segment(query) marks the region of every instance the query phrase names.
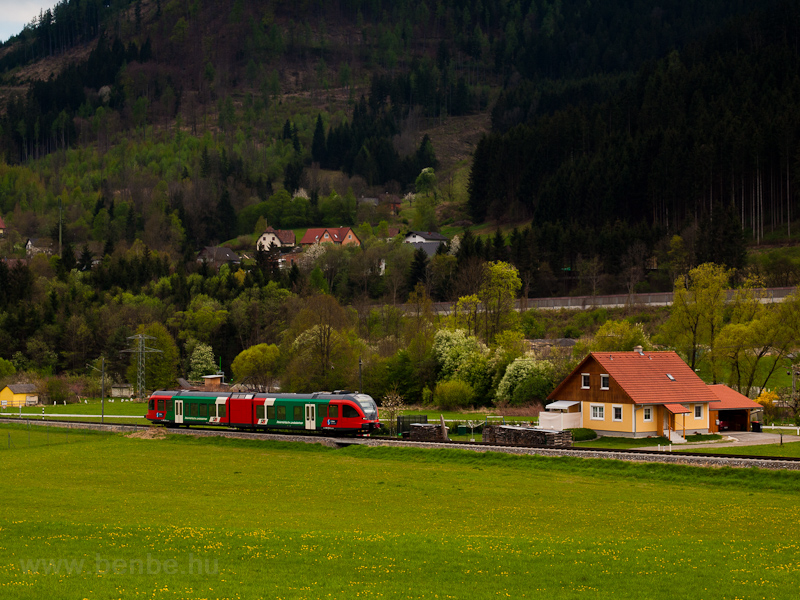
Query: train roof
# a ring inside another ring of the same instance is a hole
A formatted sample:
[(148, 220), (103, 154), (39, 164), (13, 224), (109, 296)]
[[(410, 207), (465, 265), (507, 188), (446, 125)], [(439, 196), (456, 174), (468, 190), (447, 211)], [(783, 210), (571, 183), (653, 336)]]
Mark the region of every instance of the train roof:
[(240, 392), (232, 393), (228, 391), (222, 392), (183, 390), (161, 390), (153, 392), (152, 396), (157, 396), (199, 398), (213, 398), (228, 397), (235, 399), (272, 398), (276, 399), (299, 400), (322, 400), (349, 399), (357, 402), (363, 400), (373, 400), (369, 395), (345, 390), (332, 392), (316, 392), (305, 394), (277, 393), (252, 392), (244, 393)]

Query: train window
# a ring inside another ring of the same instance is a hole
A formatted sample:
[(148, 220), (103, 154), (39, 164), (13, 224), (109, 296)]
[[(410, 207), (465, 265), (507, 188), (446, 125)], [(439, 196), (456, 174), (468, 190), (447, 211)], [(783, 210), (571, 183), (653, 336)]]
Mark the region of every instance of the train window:
[(154, 400), (151, 398), (149, 401), (149, 410), (154, 410)]
[(286, 407), (284, 406), (278, 406), (277, 409), (277, 419), (280, 420), (285, 420), (286, 418)]
[(264, 406), (262, 405), (257, 405), (256, 408), (256, 418), (259, 419), (264, 419)]
[(303, 407), (298, 405), (294, 407), (294, 419), (295, 421), (299, 421), (303, 420)]
[(196, 403), (191, 403), (190, 406), (190, 414), (189, 416), (193, 417), (197, 417), (198, 415), (198, 404)]
[(275, 418), (275, 407), (273, 406), (268, 406), (267, 409), (267, 419), (274, 420)]
[(206, 404), (200, 404), (199, 409), (200, 409), (199, 416), (202, 417), (207, 417), (208, 415), (208, 405)]
[(222, 404), (218, 404), (220, 405), (217, 405), (217, 416), (220, 418), (225, 418), (226, 416), (226, 405)]
[(328, 410), (328, 417), (331, 418), (338, 418), (338, 406), (336, 405), (329, 405)]
[(174, 400), (171, 398), (167, 400), (166, 409), (169, 412), (173, 411), (174, 406)]
[(360, 416), (357, 410), (353, 407), (346, 404), (342, 406), (342, 418), (355, 418)]
[(166, 400), (162, 399), (158, 401), (158, 410), (163, 412), (165, 409), (165, 401)]

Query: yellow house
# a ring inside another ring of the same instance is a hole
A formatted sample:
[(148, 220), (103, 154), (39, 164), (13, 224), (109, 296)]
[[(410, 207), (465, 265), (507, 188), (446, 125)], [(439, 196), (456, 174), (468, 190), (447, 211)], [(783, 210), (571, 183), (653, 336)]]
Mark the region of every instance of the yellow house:
[(567, 378), (549, 395), (548, 400), (559, 401), (563, 404), (579, 402), (581, 409), (581, 427), (593, 429), (600, 435), (631, 437), (665, 436), (675, 443), (685, 442), (685, 435), (709, 433), (710, 426), (710, 410), (719, 400), (709, 388), (675, 352), (645, 352), (639, 347), (634, 352), (596, 352), (589, 354)]
[(31, 384), (15, 384), (7, 386), (0, 391), (0, 406), (3, 408), (10, 407), (14, 407), (38, 404), (38, 393), (35, 385)]

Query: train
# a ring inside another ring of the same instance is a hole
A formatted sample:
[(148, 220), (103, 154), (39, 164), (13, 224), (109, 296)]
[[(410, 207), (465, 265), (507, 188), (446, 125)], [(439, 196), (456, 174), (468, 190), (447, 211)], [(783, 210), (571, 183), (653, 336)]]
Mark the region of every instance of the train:
[(188, 391), (153, 391), (145, 417), (152, 423), (174, 427), (196, 425), (228, 427), (256, 431), (285, 430), (326, 432), (330, 434), (357, 434), (366, 435), (381, 429), (377, 404), (373, 398), (366, 394), (342, 390), (331, 392), (319, 392), (308, 394), (294, 394)]

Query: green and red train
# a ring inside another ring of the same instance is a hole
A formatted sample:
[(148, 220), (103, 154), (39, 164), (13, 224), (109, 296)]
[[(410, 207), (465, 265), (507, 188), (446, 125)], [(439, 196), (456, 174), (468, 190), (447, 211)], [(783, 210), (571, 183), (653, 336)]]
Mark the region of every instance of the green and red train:
[(367, 434), (379, 429), (378, 408), (373, 398), (369, 395), (344, 391), (306, 394), (238, 393), (192, 391), (156, 391), (150, 397), (146, 418), (156, 424), (163, 424), (169, 427), (196, 425), (215, 425), (259, 431), (282, 430), (322, 431), (334, 434)]

